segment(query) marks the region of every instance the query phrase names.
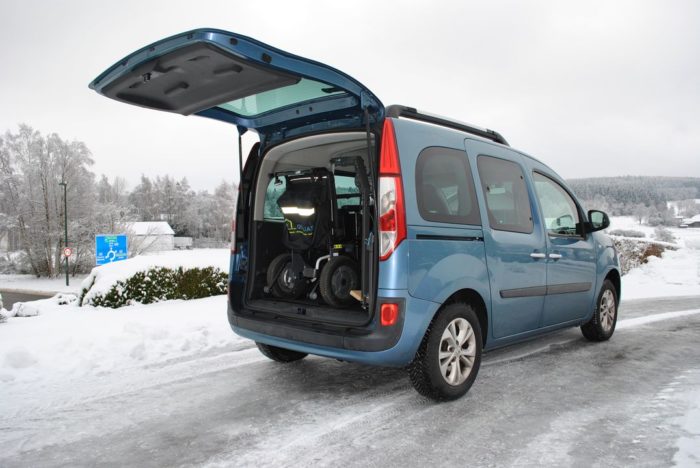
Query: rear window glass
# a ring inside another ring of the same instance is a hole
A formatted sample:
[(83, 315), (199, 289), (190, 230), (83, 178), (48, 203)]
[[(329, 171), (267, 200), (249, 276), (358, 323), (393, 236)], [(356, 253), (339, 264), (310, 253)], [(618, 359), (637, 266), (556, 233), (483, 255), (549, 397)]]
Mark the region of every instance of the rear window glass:
[(420, 215), (424, 220), (440, 222), (477, 225), (481, 223), (473, 180), (466, 153), (458, 150), (440, 147), (430, 147), (423, 150), (418, 157), (416, 168), (416, 180), (417, 198)]
[[(286, 191), (286, 181), (285, 177), (281, 176), (277, 178), (273, 177), (268, 184), (264, 205), (264, 211), (263, 218), (267, 220), (283, 220), (284, 216), (277, 203), (278, 199)], [(354, 175), (341, 175), (337, 174), (334, 176), (337, 201), (338, 208), (348, 205), (361, 205), (360, 191), (356, 184)]]
[(272, 110), (311, 100), (344, 93), (344, 91), (322, 82), (306, 79), (301, 79), (298, 83), (291, 85), (258, 93), (253, 95), (234, 100), (220, 105), (218, 107), (235, 113), (242, 116), (254, 116), (268, 112)]
[(533, 233), (533, 225), (530, 202), (522, 170), (519, 165), (513, 162), (493, 157), (480, 155), (477, 160), (479, 174), (481, 179), (482, 188), (487, 207), (489, 222), (492, 229), (523, 233)]

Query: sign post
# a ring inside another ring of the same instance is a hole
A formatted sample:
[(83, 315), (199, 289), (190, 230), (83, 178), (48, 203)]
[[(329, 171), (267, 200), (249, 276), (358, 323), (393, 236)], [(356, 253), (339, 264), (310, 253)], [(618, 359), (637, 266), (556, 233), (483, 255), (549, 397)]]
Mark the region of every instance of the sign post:
[(68, 261), (73, 252), (71, 247), (64, 247), (62, 252), (63, 256), (65, 259), (66, 281), (66, 286), (69, 286), (69, 265)]
[(117, 261), (126, 260), (128, 256), (127, 236), (122, 234), (117, 235), (110, 234), (106, 235), (96, 235), (96, 248), (95, 252), (96, 264), (98, 266)]
[(65, 235), (64, 244), (70, 253), (67, 255), (65, 255), (65, 250), (64, 248), (65, 264), (66, 286), (69, 286), (69, 279), (68, 258), (72, 252), (68, 247), (68, 233), (67, 194), (67, 182), (63, 181), (58, 184), (63, 187), (64, 201), (64, 223)]

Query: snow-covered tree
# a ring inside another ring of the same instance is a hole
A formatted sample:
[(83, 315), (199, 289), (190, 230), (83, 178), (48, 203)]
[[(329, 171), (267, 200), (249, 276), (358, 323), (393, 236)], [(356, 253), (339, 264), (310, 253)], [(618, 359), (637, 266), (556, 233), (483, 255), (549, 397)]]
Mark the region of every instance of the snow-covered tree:
[(58, 273), (61, 265), (61, 252), (64, 245), (63, 229), (65, 218), (62, 181), (67, 183), (67, 197), (69, 226), (69, 240), (74, 250), (80, 247), (80, 239), (74, 238), (75, 244), (71, 239), (71, 226), (91, 225), (94, 205), (94, 176), (89, 168), (93, 163), (91, 154), (83, 142), (62, 140), (56, 133), (45, 136), (26, 125), (20, 125), (16, 133), (6, 132), (0, 143), (0, 189), (1, 211), (9, 221), (9, 229), (15, 229), (19, 232), (21, 246), (33, 274), (51, 276)]

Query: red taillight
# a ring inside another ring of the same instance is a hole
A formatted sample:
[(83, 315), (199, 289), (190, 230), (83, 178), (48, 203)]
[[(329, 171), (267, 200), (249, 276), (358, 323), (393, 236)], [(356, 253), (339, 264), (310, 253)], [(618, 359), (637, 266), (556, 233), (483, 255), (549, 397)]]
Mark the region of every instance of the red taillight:
[(397, 322), (399, 313), (399, 308), (398, 304), (392, 303), (385, 303), (381, 304), (380, 311), (380, 322), (382, 326), (389, 326), (393, 325)]
[(406, 236), (406, 227), (403, 190), (399, 158), (394, 129), (391, 119), (386, 118), (384, 122), (380, 156), (379, 199), (379, 224), (380, 260), (387, 260)]
[(391, 119), (387, 118), (384, 122), (383, 129), (383, 134), (381, 146), (380, 161), (380, 175), (393, 175), (400, 176), (401, 173), (398, 154), (393, 123)]

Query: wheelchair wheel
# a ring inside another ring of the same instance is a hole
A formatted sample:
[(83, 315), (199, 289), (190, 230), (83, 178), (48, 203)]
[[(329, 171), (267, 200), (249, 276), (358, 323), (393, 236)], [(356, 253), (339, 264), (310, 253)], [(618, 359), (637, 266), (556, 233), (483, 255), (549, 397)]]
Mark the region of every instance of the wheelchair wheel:
[(335, 307), (345, 307), (351, 305), (357, 301), (350, 294), (351, 291), (359, 288), (360, 280), (358, 269), (356, 262), (350, 258), (345, 256), (337, 256), (330, 259), (322, 268), (319, 283), (319, 287), (320, 293), (324, 301), (329, 305)]
[(267, 283), (273, 296), (280, 298), (295, 299), (301, 297), (305, 292), (307, 285), (306, 279), (295, 274), (292, 268), (292, 258), (291, 254), (281, 254), (273, 259), (268, 267), (267, 274)]

